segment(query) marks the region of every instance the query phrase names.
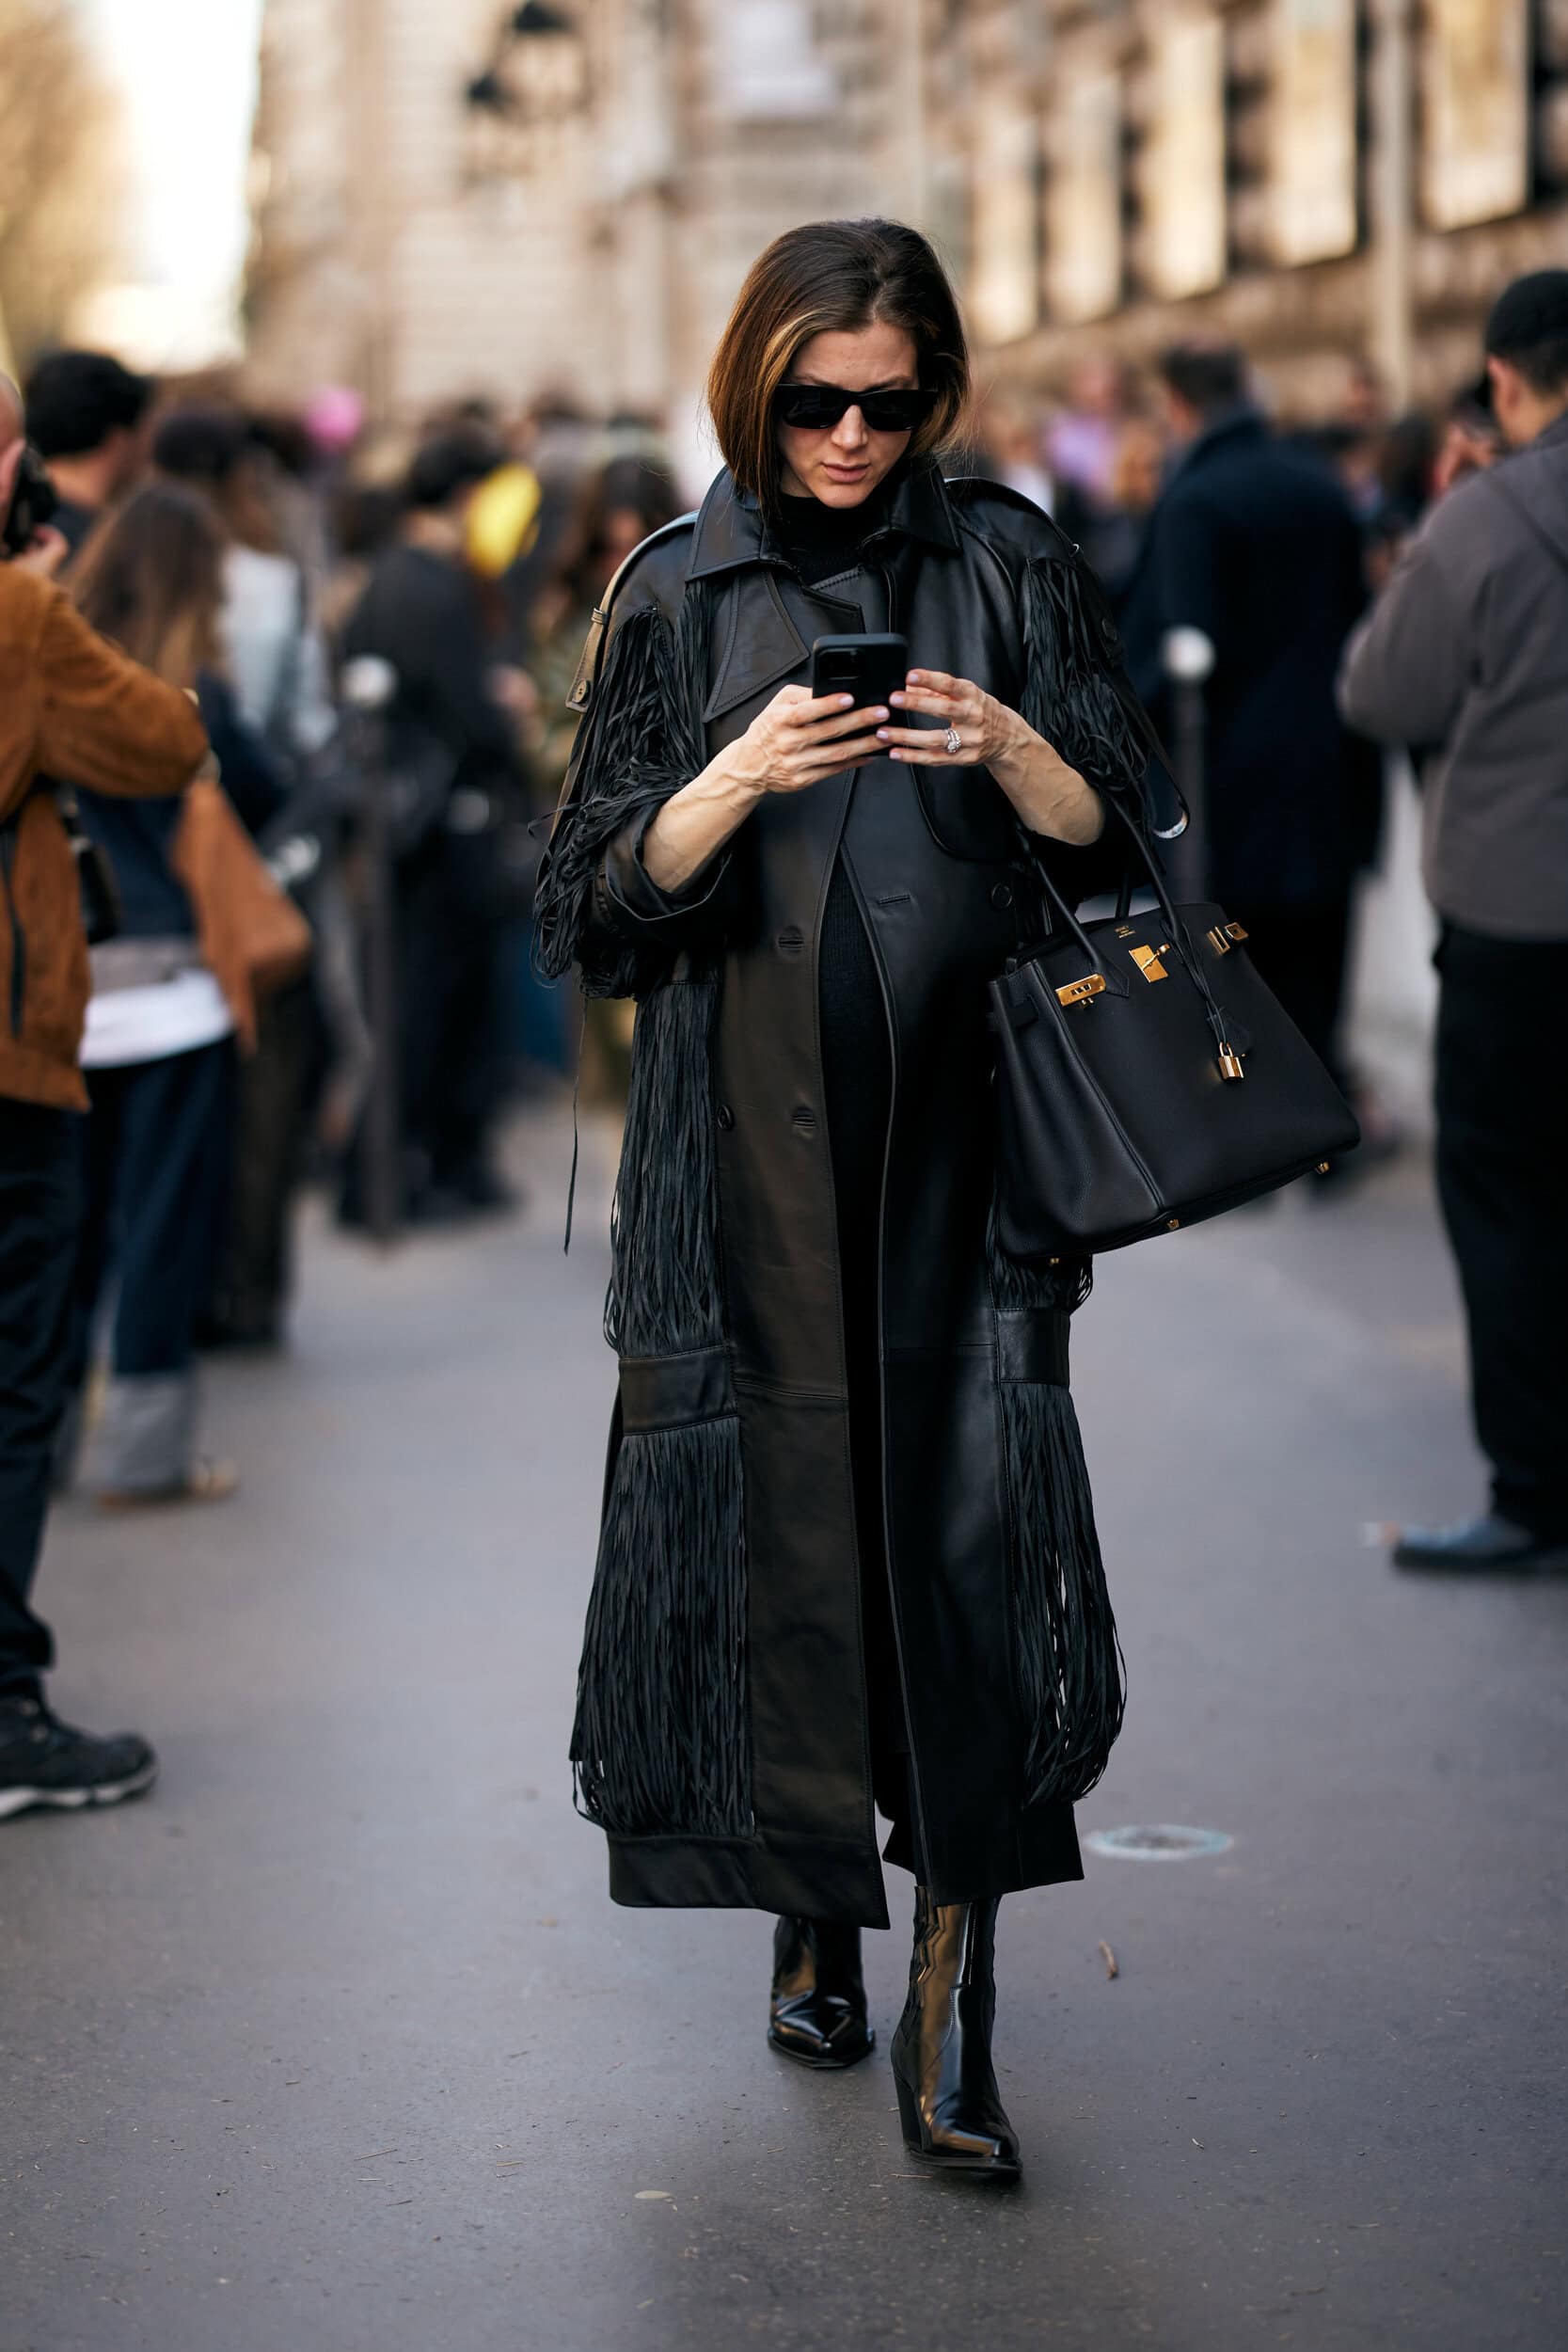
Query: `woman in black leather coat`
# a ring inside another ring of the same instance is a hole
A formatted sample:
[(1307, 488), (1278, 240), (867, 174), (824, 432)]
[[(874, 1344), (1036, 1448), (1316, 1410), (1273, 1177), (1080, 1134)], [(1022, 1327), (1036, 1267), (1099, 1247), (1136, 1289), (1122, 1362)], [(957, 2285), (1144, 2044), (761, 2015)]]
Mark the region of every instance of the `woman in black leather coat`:
[[(994, 1245), (987, 987), (1033, 919), (1028, 845), (1079, 898), (1107, 880), (1106, 796), (1139, 797), (1138, 722), (1099, 591), (1047, 517), (1013, 492), (940, 471), (970, 390), (963, 330), (938, 261), (916, 231), (878, 221), (819, 224), (783, 236), (753, 267), (714, 363), (709, 398), (726, 464), (702, 508), (638, 550), (597, 614), (573, 696), (585, 714), (536, 910), (545, 968), (640, 1003), (606, 1326), (622, 1365), (572, 1751), (581, 1808), (609, 1833), (612, 1897), (626, 1904), (754, 1905), (779, 1914), (769, 2041), (808, 2065), (841, 2068), (871, 2050), (858, 1931), (888, 1924), (872, 1809), (893, 1823), (885, 1852), (917, 1879), (911, 1994), (892, 2050), (911, 2150), (946, 2166), (1010, 2177), (1020, 2162), (990, 2065), (993, 1919), (1004, 1892), (1082, 1876), (1070, 1805), (1097, 1780), (1121, 1719), (1119, 1660), (1068, 1382), (1068, 1319), (1089, 1289), (1085, 1264), (1015, 1265)], [(914, 665), (889, 707), (852, 710), (807, 687), (814, 637), (858, 630), (903, 632)]]

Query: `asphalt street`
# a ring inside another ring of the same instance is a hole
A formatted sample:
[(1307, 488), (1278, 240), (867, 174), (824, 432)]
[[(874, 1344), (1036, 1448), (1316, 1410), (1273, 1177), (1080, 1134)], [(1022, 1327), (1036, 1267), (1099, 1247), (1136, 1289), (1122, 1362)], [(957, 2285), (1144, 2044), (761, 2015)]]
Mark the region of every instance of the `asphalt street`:
[[(1109, 1261), (1077, 1328), (1075, 1382), (1131, 1674), (1130, 1724), (1081, 1826), (1191, 1825), (1234, 1841), (1196, 1859), (1087, 1858), (1087, 1883), (1008, 1900), (1000, 1920), (998, 2065), (1028, 2165), (1017, 2193), (913, 2176), (901, 2153), (884, 2055), (836, 2079), (793, 2070), (763, 2044), (770, 1923), (751, 1914), (630, 1914), (609, 1905), (599, 1837), (573, 1816), (564, 1754), (613, 1373), (599, 1332), (606, 1170), (594, 1166), (571, 1259), (559, 1247), (568, 1133), (552, 1114), (515, 1138), (534, 1205), (517, 1221), (412, 1243), (386, 1261), (311, 1222), (293, 1353), (212, 1370), (210, 1435), (245, 1479), (228, 1507), (110, 1520), (73, 1502), (56, 1514), (40, 1593), (63, 1649), (55, 1704), (96, 1727), (142, 1726), (164, 1758), (151, 1798), (97, 1817), (24, 1817), (0, 1828), (0, 2352), (668, 2352), (681, 2346), (1120, 2347), (1488, 2352), (1568, 2343), (1565, 2073), (1568, 1586), (1445, 1587), (1395, 1577), (1365, 1538), (1369, 1522), (1469, 1510), (1481, 1489), (1465, 1422), (1455, 1295), (1420, 1167), (1395, 1167), (1336, 1200), (1295, 1196)], [(905, 1928), (867, 1940), (875, 2017), (885, 2046), (909, 1955)]]

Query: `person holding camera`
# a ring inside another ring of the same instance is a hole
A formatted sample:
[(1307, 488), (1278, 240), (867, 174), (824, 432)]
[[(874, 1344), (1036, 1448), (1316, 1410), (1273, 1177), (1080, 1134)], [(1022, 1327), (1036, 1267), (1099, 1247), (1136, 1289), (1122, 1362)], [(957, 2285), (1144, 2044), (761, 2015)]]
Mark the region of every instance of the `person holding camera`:
[(77, 1063), (90, 977), (77, 864), (54, 792), (38, 787), (46, 771), (112, 795), (166, 795), (180, 791), (207, 758), (207, 737), (192, 701), (108, 645), (43, 573), (63, 549), (40, 532), (48, 490), (25, 440), (20, 393), (3, 377), (0, 381), (0, 1820), (35, 1805), (72, 1807), (116, 1801), (149, 1787), (157, 1766), (147, 1741), (130, 1735), (99, 1740), (60, 1722), (45, 1700), (41, 1679), (55, 1661), (51, 1633), (29, 1604), (47, 1509), (54, 1444), (65, 1404), (71, 1294), (79, 1239), (81, 1160), (78, 1122), (88, 1098)]
[(917, 1882), (910, 1993), (891, 2052), (906, 2145), (921, 2161), (999, 2179), (1017, 2175), (1020, 2151), (992, 2072), (993, 1938), (1001, 1896), (1082, 1876), (1071, 1804), (1097, 1780), (1122, 1713), (1117, 1655), (1067, 1371), (1069, 1320), (1090, 1286), (1085, 1261), (1023, 1265), (997, 1245), (987, 988), (1037, 914), (1034, 852), (1073, 903), (1089, 895), (1130, 835), (1105, 803), (1141, 809), (1145, 739), (1099, 587), (1046, 515), (1013, 490), (941, 472), (971, 398), (965, 330), (937, 255), (914, 229), (878, 220), (815, 224), (785, 233), (755, 263), (712, 364), (708, 399), (726, 463), (701, 510), (646, 542), (602, 600), (573, 697), (584, 715), (538, 895), (540, 961), (594, 993), (639, 999), (607, 1318), (622, 1373), (572, 1750), (581, 1809), (609, 1833), (612, 1897), (630, 1905), (750, 1905), (777, 1914), (768, 2042), (815, 2069), (851, 2066), (872, 2049), (858, 1931), (888, 1922), (872, 1806), (894, 1824), (885, 1853)]

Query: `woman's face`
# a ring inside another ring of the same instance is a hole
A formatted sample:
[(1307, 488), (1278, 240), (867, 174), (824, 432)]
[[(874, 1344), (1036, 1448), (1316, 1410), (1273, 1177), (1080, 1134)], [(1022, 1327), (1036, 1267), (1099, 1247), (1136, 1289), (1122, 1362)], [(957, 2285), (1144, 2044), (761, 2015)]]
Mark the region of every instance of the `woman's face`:
[[(911, 438), (910, 433), (869, 431), (858, 406), (851, 406), (832, 428), (820, 429), (778, 425), (778, 443), (784, 462), (784, 488), (792, 495), (811, 495), (832, 507), (853, 508), (869, 497), (902, 457)], [(879, 322), (854, 332), (826, 331), (804, 343), (789, 369), (787, 381), (863, 391), (918, 388), (918, 359), (912, 339), (902, 329)]]

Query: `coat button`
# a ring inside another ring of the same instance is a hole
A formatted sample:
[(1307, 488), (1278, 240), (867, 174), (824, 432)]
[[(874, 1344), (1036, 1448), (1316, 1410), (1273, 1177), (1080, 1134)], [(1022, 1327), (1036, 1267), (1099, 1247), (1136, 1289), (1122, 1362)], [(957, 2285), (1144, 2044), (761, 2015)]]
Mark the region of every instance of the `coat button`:
[(992, 906), (1000, 910), (1009, 908), (1013, 903), (1014, 895), (1011, 886), (1005, 882), (998, 882), (993, 886), (990, 895)]
[(733, 1130), (735, 1125), (735, 1115), (731, 1106), (725, 1103), (721, 1103), (717, 1107), (717, 1122), (721, 1130), (727, 1133)]
[(792, 926), (784, 929), (776, 937), (776, 947), (781, 956), (791, 957), (799, 955), (803, 944), (803, 932), (797, 927)]
[(810, 1106), (802, 1104), (796, 1107), (792, 1113), (792, 1123), (798, 1133), (806, 1137), (815, 1136), (817, 1124), (816, 1114)]

